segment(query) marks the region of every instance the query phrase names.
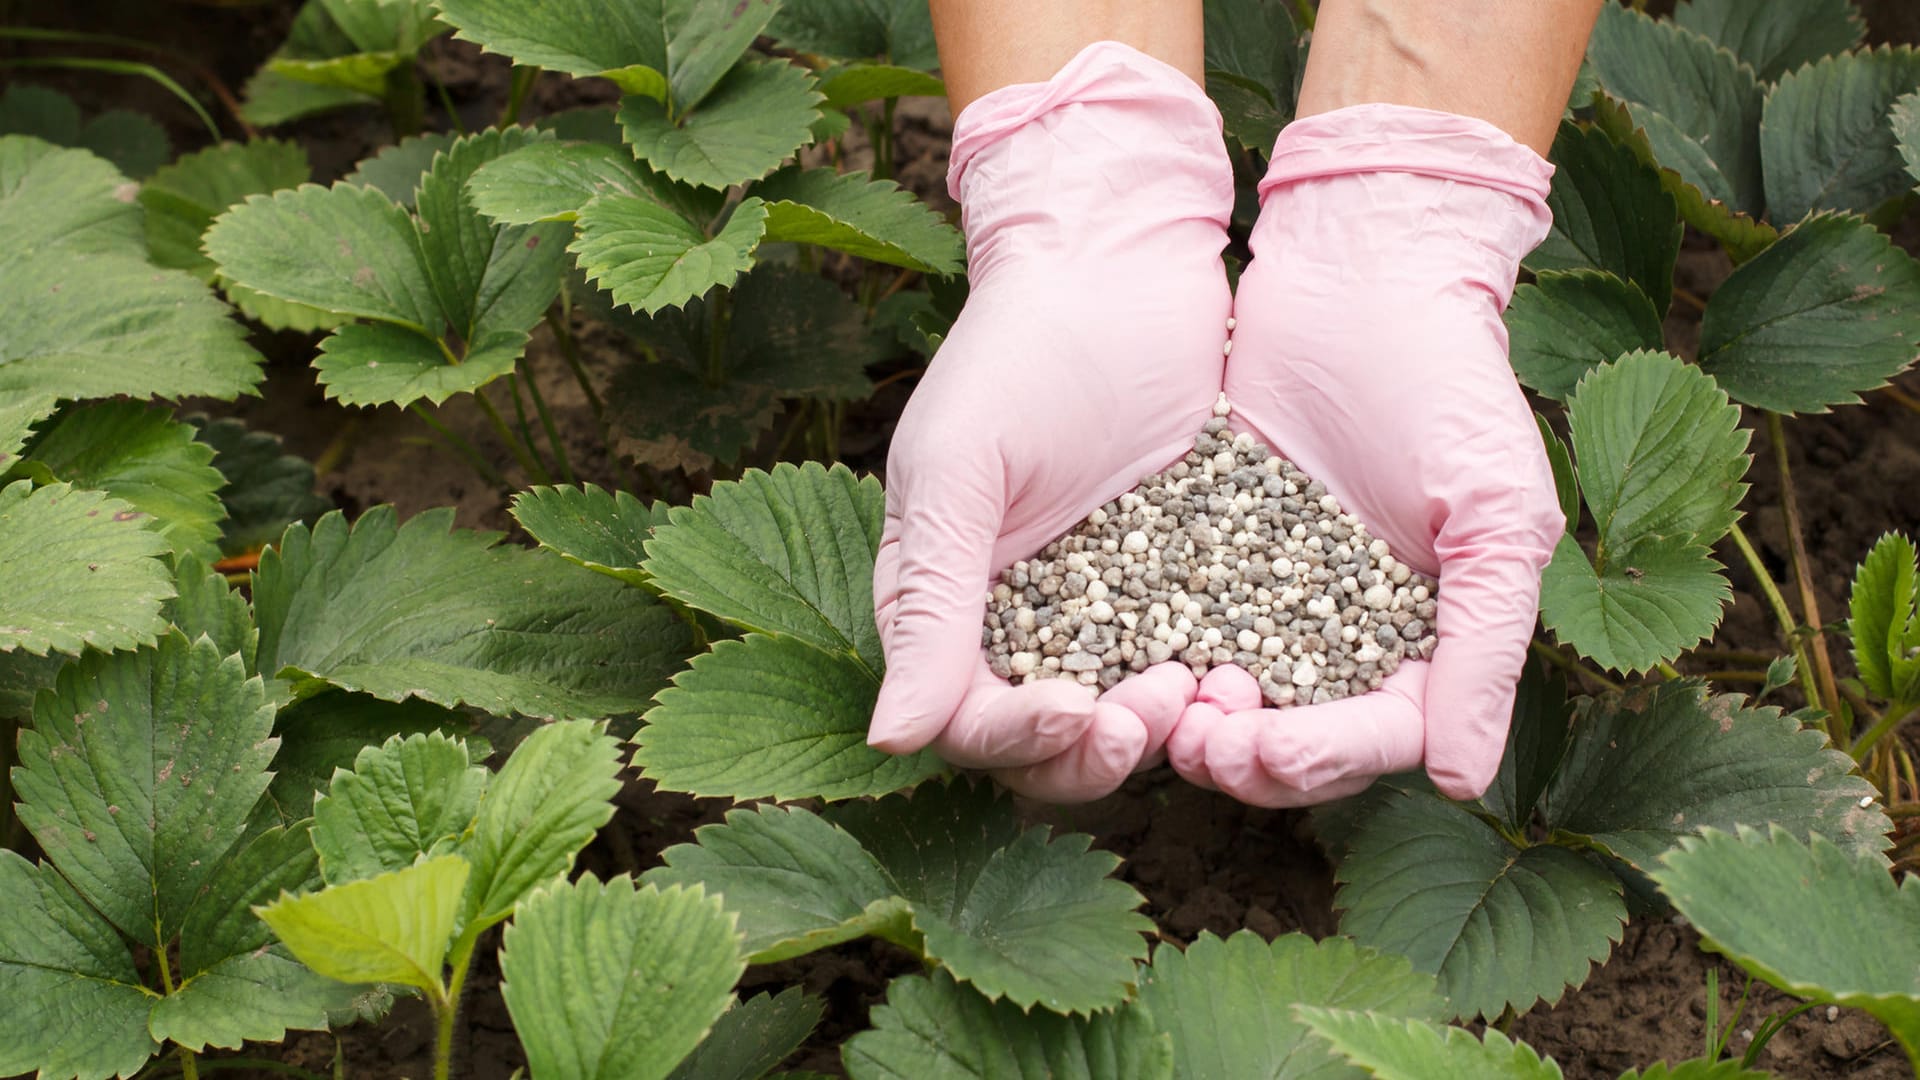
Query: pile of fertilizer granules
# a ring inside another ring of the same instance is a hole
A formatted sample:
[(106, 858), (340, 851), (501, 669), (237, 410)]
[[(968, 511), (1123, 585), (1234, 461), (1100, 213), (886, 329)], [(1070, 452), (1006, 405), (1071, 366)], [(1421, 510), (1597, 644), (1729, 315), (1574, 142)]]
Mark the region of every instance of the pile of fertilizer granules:
[(1276, 706), (1325, 702), (1374, 689), (1406, 659), (1431, 657), (1436, 583), (1400, 562), (1318, 483), (1252, 439), (1230, 431), (1225, 395), (1185, 459), (1099, 509), (1033, 558), (1009, 566), (988, 602), (983, 639), (992, 672), (1017, 684), (1036, 678), (1070, 677), (1105, 690), (1153, 664), (1178, 659), (1199, 675), (1215, 665), (1237, 664), (1255, 675), (1267, 703)]

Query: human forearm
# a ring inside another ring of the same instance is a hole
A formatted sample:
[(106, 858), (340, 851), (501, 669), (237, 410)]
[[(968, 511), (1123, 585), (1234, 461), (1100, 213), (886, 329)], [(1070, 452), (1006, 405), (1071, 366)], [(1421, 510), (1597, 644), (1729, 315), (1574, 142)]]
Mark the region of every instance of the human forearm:
[(956, 115), (974, 100), (1007, 84), (1045, 82), (1087, 44), (1105, 40), (1119, 41), (1180, 70), (1197, 83), (1203, 78), (1202, 0), (931, 0), (931, 11), (951, 107)]
[(1392, 103), (1456, 113), (1488, 121), (1542, 155), (1548, 151), (1602, 0), (1322, 0), (1298, 108), (1301, 117), (1364, 103)]

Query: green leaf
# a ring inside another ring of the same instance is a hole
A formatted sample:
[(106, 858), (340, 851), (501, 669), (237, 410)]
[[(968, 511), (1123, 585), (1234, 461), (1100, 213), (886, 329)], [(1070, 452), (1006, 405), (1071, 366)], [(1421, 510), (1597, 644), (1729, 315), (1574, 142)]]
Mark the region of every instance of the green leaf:
[(566, 225), (495, 226), (469, 203), (464, 184), (481, 165), (545, 136), (518, 127), (462, 137), (436, 156), (417, 191), (418, 220), (377, 189), (344, 182), (328, 189), (307, 185), (270, 196), (255, 196), (219, 217), (207, 233), (204, 246), (222, 274), (248, 289), (282, 300), (369, 321), (345, 327), (325, 341), (316, 367), (330, 396), (346, 404), (408, 404), (423, 397), (437, 404), (455, 393), (470, 392), (509, 371), (525, 346), (527, 334), (558, 292)]
[(922, 0), (785, 0), (767, 32), (782, 44), (803, 53), (841, 60), (881, 59), (894, 65), (926, 71), (939, 65), (928, 5)]
[(1857, 403), (1859, 394), (1881, 386), (1911, 363), (1920, 342), (1920, 264), (1892, 245), (1886, 236), (1858, 217), (1821, 214), (1804, 221), (1760, 255), (1737, 268), (1711, 298), (1702, 320), (1698, 362), (1739, 402), (1780, 412), (1826, 412), (1831, 405)]
[(87, 645), (102, 650), (126, 649), (152, 643), (165, 626), (160, 603), (175, 593), (168, 567), (156, 557), (167, 551), (166, 539), (144, 526), (142, 513), (103, 494), (56, 483), (36, 490), (31, 480), (21, 480), (0, 488), (0, 651), (22, 650), (38, 657), (51, 651), (78, 656)]
[(151, 258), (156, 264), (189, 271), (207, 281), (213, 280), (215, 265), (201, 250), (202, 235), (217, 215), (250, 196), (293, 187), (309, 180), (311, 170), (305, 149), (296, 143), (268, 138), (244, 143), (224, 143), (181, 157), (157, 172), (141, 188), (139, 199), (145, 211), (146, 239)]
[(698, 227), (663, 205), (636, 197), (612, 195), (596, 197), (579, 210), (579, 237), (566, 249), (577, 257), (580, 267), (620, 305), (651, 314), (664, 308), (681, 306), (716, 286), (728, 286), (753, 265), (753, 254), (765, 234), (766, 208), (759, 200), (751, 198), (739, 204), (720, 231), (710, 239)]
[(811, 127), (823, 96), (815, 88), (814, 78), (803, 68), (783, 60), (742, 62), (724, 77), (697, 110), (677, 119), (669, 116), (665, 105), (651, 97), (633, 94), (624, 99), (618, 117), (634, 156), (672, 179), (705, 187), (722, 188), (764, 177), (811, 139)]
[(1633, 351), (1662, 349), (1663, 334), (1660, 316), (1641, 288), (1608, 272), (1578, 271), (1539, 271), (1533, 283), (1518, 286), (1504, 316), (1510, 336), (1510, 361), (1521, 383), (1554, 400), (1565, 400), (1588, 372)]
[(940, 772), (944, 765), (930, 753), (894, 757), (866, 746), (866, 735), (879, 685), (874, 676), (850, 656), (811, 649), (795, 641), (750, 634), (742, 640), (716, 642), (712, 651), (701, 655), (662, 692), (635, 739), (634, 764), (665, 790), (736, 799), (842, 799), (882, 795), (913, 785)]
[(214, 450), (196, 440), (193, 426), (173, 419), (170, 410), (129, 401), (114, 401), (85, 405), (65, 411), (36, 442), (30, 454), (58, 479), (107, 493), (144, 513), (176, 552), (191, 552), (209, 558), (215, 555), (225, 511), (218, 494), (226, 479), (211, 464)]
[(1767, 201), (1775, 221), (1796, 221), (1813, 211), (1826, 210), (1866, 213), (1912, 189), (1887, 115), (1897, 98), (1920, 88), (1920, 54), (1905, 46), (1834, 56), (1787, 75), (1766, 99), (1760, 133)]
[(56, 871), (44, 864), (31, 864), (14, 852), (0, 848), (0, 909), (8, 913), (0, 922), (0, 992), (11, 1005), (0, 1012), (0, 1072), (10, 1075), (33, 1073), (46, 1077), (131, 1077), (161, 1048), (146, 1029), (153, 996), (144, 986), (126, 944), (113, 929)]
[(402, 703), (385, 702), (367, 695), (335, 690), (295, 703), (277, 714), (275, 734), (282, 741), (268, 795), (285, 822), (311, 817), (313, 798), (327, 787), (336, 770), (350, 769), (362, 750), (380, 745), (389, 738), (437, 731), (467, 742), (469, 755), (477, 760), (488, 752), (484, 741), (471, 736), (472, 723), (467, 716), (414, 698)]
[(376, 189), (394, 203), (411, 211), (416, 208), (416, 197), (422, 180), (440, 155), (450, 150), (459, 137), (455, 131), (408, 136), (361, 161), (341, 182), (345, 184)]
[(856, 657), (874, 679), (885, 667), (872, 615), (872, 569), (884, 518), (884, 495), (877, 480), (858, 478), (842, 465), (827, 468), (810, 462), (800, 466), (778, 464), (772, 472), (749, 471), (737, 482), (715, 483), (710, 494), (669, 512), (670, 524), (659, 528), (648, 545), (647, 569), (663, 593), (746, 630), (796, 639), (820, 650)]
[(680, 0), (667, 8), (669, 16), (678, 19), (680, 24), (669, 29), (667, 48), (667, 68), (671, 99), (678, 112), (698, 107), (738, 62), (780, 8), (782, 0)]
[(9, 237), (7, 252), (11, 259), (38, 252), (61, 250), (85, 254), (108, 253), (135, 254), (143, 251), (141, 219), (136, 204), (137, 187), (100, 158), (84, 151), (59, 148), (32, 137), (0, 135), (0, 234)]
[(295, 957), (319, 974), (347, 983), (387, 982), (414, 987), (429, 993), (441, 993), (443, 965), (459, 911), (461, 891), (467, 880), (470, 865), (457, 855), (443, 855), (408, 868), (298, 896), (284, 893), (274, 902), (254, 909)]
[(1672, 659), (1713, 633), (1732, 591), (1710, 549), (1685, 537), (1653, 537), (1612, 553), (1604, 569), (1597, 568), (1571, 534), (1561, 538), (1542, 579), (1540, 606), (1543, 623), (1559, 641), (1575, 648), (1581, 655), (1615, 671), (1640, 672)]
[(1264, 154), (1270, 153), (1286, 120), (1275, 106), (1268, 92), (1256, 81), (1219, 71), (1208, 71), (1205, 86), (1207, 94), (1221, 112), (1224, 131), (1246, 152)]
[(268, 62), (267, 69), (289, 78), (378, 97), (384, 92), (387, 72), (400, 65), (413, 63), (415, 54), (425, 42), (445, 29), (436, 19), (432, 8), (425, 0), (309, 0), (296, 16), (287, 40)]
[(944, 971), (930, 976), (907, 976), (889, 984), (886, 1003), (872, 1011), (873, 1028), (857, 1035), (844, 1046), (842, 1060), (852, 1080), (923, 1080), (934, 1077), (982, 1077), (1063, 1080), (1170, 1080), (1175, 1075), (1170, 1037), (1154, 1030), (1153, 1018), (1139, 1005), (1126, 1005), (1085, 1018), (1024, 1011), (1008, 1001), (993, 1001), (958, 983)]
[(1910, 540), (1898, 533), (1889, 532), (1881, 536), (1857, 570), (1851, 587), (1849, 633), (1852, 639), (1852, 654), (1862, 682), (1871, 693), (1886, 701), (1905, 702), (1920, 697), (1920, 557)]
[(285, 453), (278, 434), (251, 430), (234, 418), (187, 417), (198, 429), (195, 439), (215, 449), (212, 464), (226, 479), (219, 495), (226, 510), (219, 550), (229, 556), (257, 549), (278, 540), (289, 524), (311, 522), (331, 507), (331, 501), (314, 493), (315, 468), (302, 457)]
[(1338, 868), (1341, 931), (1364, 945), (1409, 957), (1415, 970), (1435, 973), (1457, 1016), (1496, 1016), (1510, 1006), (1522, 1012), (1538, 1001), (1556, 1002), (1567, 987), (1580, 984), (1620, 937), (1627, 916), (1620, 885), (1611, 873), (1573, 851), (1549, 843), (1519, 848), (1469, 808), (1426, 792), (1394, 793), (1360, 823)]
[[(1911, 875), (1898, 887), (1878, 859), (1847, 852), (1817, 834), (1805, 843), (1782, 830), (1741, 830), (1738, 836), (1718, 831), (1684, 841), (1651, 874), (1664, 893), (1699, 930), (1710, 947), (1725, 954), (1756, 975), (1798, 997), (1866, 1010), (1885, 1023), (1913, 1061), (1920, 1061), (1920, 886)], [(1883, 932), (1859, 933), (1863, 925)]]
[(1763, 5), (1736, 0), (1683, 0), (1674, 10), (1673, 21), (1724, 46), (1756, 70), (1761, 81), (1772, 82), (1793, 69), (1835, 53), (1848, 52), (1861, 43), (1867, 26), (1850, 0), (1771, 0)]
[(1302, 1006), (1296, 1011), (1299, 1021), (1350, 1063), (1380, 1080), (1561, 1080), (1561, 1068), (1550, 1059), (1543, 1059), (1526, 1043), (1512, 1040), (1497, 1030), (1488, 1029), (1481, 1040), (1464, 1029), (1369, 1012)]
[(1816, 831), (1863, 855), (1885, 849), (1890, 823), (1871, 798), (1874, 788), (1856, 774), (1850, 757), (1827, 747), (1824, 736), (1773, 708), (1749, 708), (1741, 695), (1710, 696), (1705, 682), (1683, 679), (1581, 702), (1566, 759), (1545, 796), (1547, 825), (1646, 872), (1683, 837), (1707, 829), (1772, 823), (1800, 837)]
[(596, 143), (566, 143), (545, 140), (522, 148), (481, 166), (468, 185), (468, 193), (481, 213), (501, 223), (528, 224), (539, 221), (576, 219), (582, 207), (599, 195), (629, 195), (645, 200), (650, 196), (638, 164), (623, 148)]
[(670, 1075), (670, 1080), (759, 1080), (795, 1051), (816, 1028), (827, 1003), (793, 986), (776, 995), (766, 992), (734, 1004), (714, 1022), (712, 1030)]
[[(1677, 131), (1666, 117), (1645, 109), (1635, 110), (1600, 93), (1592, 100), (1593, 124), (1618, 145), (1630, 150), (1642, 163), (1656, 169), (1663, 189), (1676, 201), (1681, 219), (1722, 244), (1736, 262), (1746, 260), (1764, 249), (1779, 236), (1773, 226), (1733, 207), (1687, 180), (1677, 166), (1670, 167), (1658, 159), (1650, 132), (1661, 132), (1661, 145), (1678, 160), (1705, 157), (1705, 152)], [(1699, 168), (1705, 172), (1716, 171), (1710, 161), (1702, 161)]]
[(1264, 156), (1271, 152), (1279, 127), (1293, 117), (1304, 59), (1294, 18), (1285, 0), (1208, 0), (1203, 6), (1207, 93), (1220, 103), (1227, 134), (1249, 151)]
[(1499, 815), (1503, 823), (1519, 834), (1529, 829), (1541, 799), (1561, 769), (1569, 750), (1573, 712), (1568, 700), (1566, 675), (1542, 661), (1531, 659), (1523, 667), (1514, 702), (1505, 750), (1496, 777), (1480, 802)]
[(31, 396), (23, 396), (0, 404), (0, 475), (4, 475), (17, 461), (17, 454), (31, 438), (34, 425), (57, 412), (55, 400), (51, 393)]
[(1763, 203), (1758, 131), (1763, 97), (1752, 70), (1704, 37), (1675, 25), (1617, 5), (1605, 6), (1588, 45), (1587, 58), (1604, 91), (1628, 105), (1636, 123), (1646, 128), (1656, 158), (1706, 195), (1740, 212), (1757, 216)]
[(1317, 942), (1300, 933), (1288, 934), (1268, 943), (1245, 929), (1223, 940), (1204, 932), (1183, 952), (1165, 943), (1156, 948), (1152, 967), (1143, 972), (1139, 1001), (1149, 1009), (1158, 1028), (1172, 1035), (1176, 1075), (1184, 1077), (1261, 1077), (1276, 1080), (1342, 1080), (1355, 1075), (1319, 1044), (1295, 1018), (1293, 1006), (1300, 1004), (1371, 1010), (1379, 1014), (1416, 1020), (1443, 1020), (1447, 1010), (1431, 976), (1414, 972), (1406, 959), (1382, 954), (1337, 937)]
[(645, 585), (652, 579), (641, 567), (645, 559), (644, 542), (668, 519), (664, 502), (649, 506), (625, 491), (609, 492), (591, 483), (580, 486), (536, 486), (515, 495), (510, 511), (516, 520), (542, 547), (575, 564), (634, 585)]
[(667, 92), (668, 43), (663, 0), (608, 5), (586, 0), (562, 0), (530, 8), (513, 0), (441, 0), (440, 13), (456, 29), (456, 36), (479, 44), (486, 51), (507, 55), (517, 64), (547, 68), (579, 76), (601, 75), (615, 82), (625, 93), (664, 97)]
[(754, 192), (768, 203), (766, 241), (818, 244), (876, 261), (943, 276), (960, 271), (964, 264), (964, 244), (959, 232), (909, 192), (889, 180), (870, 180), (865, 172), (838, 174), (832, 168), (804, 169), (796, 165), (778, 171), (755, 187)]
[(1894, 133), (1898, 149), (1910, 179), (1920, 179), (1920, 92), (1903, 96), (1894, 105), (1890, 114), (1890, 124)]
[(1772, 1074), (1744, 1068), (1738, 1060), (1709, 1061), (1703, 1058), (1694, 1058), (1669, 1067), (1664, 1061), (1648, 1067), (1645, 1072), (1635, 1069), (1622, 1074), (1619, 1080), (1771, 1080)]
[(499, 772), (483, 800), (465, 851), (473, 865), (473, 877), (462, 907), (462, 922), (469, 934), (503, 919), (533, 890), (570, 870), (578, 853), (613, 815), (612, 798), (620, 791), (618, 743), (597, 726), (580, 720), (544, 725), (522, 742)]
[(192, 642), (205, 634), (221, 655), (239, 654), (248, 675), (256, 675), (257, 632), (253, 625), (250, 606), (245, 596), (230, 587), (224, 577), (192, 554), (175, 557), (175, 573), (178, 595), (163, 607), (163, 615)]
[(819, 88), (825, 96), (825, 103), (830, 109), (843, 110), (873, 100), (892, 100), (904, 97), (944, 97), (947, 87), (941, 77), (913, 68), (882, 64), (854, 64), (832, 69), (823, 75)]
[(534, 1076), (661, 1080), (693, 1049), (733, 1000), (732, 986), (743, 970), (733, 916), (700, 890), (636, 888), (630, 876), (617, 877), (603, 885), (590, 876), (571, 884), (563, 882), (529, 896), (505, 934), (501, 953), (502, 991)]
[(466, 746), (438, 732), (393, 737), (380, 747), (368, 747), (357, 756), (352, 771), (335, 772), (327, 793), (314, 799), (313, 842), (326, 883), (336, 885), (412, 866), (420, 856), (446, 853), (472, 824), (491, 773), (471, 764)]
[(268, 67), (261, 67), (247, 82), (242, 90), (241, 118), (258, 127), (274, 127), (315, 114), (353, 106), (374, 106), (380, 104), (379, 99), (353, 90), (332, 86), (324, 86), (291, 78)]
[(338, 512), (325, 515), (312, 529), (292, 526), (278, 548), (264, 552), (253, 585), (262, 671), (296, 680), (296, 694), (306, 697), (330, 685), (396, 701), (416, 697), (449, 707), (466, 703), (503, 716), (593, 717), (640, 711), (690, 649), (688, 630), (671, 612), (640, 590), (606, 588), (599, 577), (547, 554), (497, 545), (498, 534), (450, 530), (451, 510), (424, 512), (401, 526), (390, 506), (364, 513), (351, 529)]
[(1571, 533), (1578, 525), (1580, 513), (1580, 500), (1577, 476), (1569, 448), (1548, 423), (1545, 417), (1536, 412), (1535, 417), (1548, 457), (1554, 480), (1557, 498), (1566, 522), (1566, 530)]
[(130, 653), (91, 653), (63, 670), (52, 693), (36, 698), (32, 730), (21, 731), (13, 778), (20, 817), (53, 865), (109, 920), (131, 939), (155, 949), (171, 942), (265, 790), (276, 743), (270, 737), (273, 709), (258, 678), (249, 678), (239, 656), (225, 656), (206, 638), (190, 643), (176, 630), (162, 636), (157, 646)]
[(1617, 143), (1601, 128), (1562, 123), (1549, 155), (1556, 167), (1548, 199), (1554, 223), (1546, 239), (1524, 259), (1524, 265), (1533, 272), (1588, 269), (1606, 271), (1637, 286), (1651, 299), (1656, 316), (1664, 314), (1670, 302), (1673, 273), (1683, 231), (1674, 197), (1664, 189), (1659, 171), (1641, 160), (1632, 147)]
[(142, 114), (118, 109), (105, 110), (83, 124), (79, 107), (65, 94), (41, 86), (13, 85), (0, 94), (0, 135), (13, 134), (33, 136), (58, 145), (92, 151), (129, 176), (146, 176), (165, 163), (173, 154), (166, 133), (154, 120)]

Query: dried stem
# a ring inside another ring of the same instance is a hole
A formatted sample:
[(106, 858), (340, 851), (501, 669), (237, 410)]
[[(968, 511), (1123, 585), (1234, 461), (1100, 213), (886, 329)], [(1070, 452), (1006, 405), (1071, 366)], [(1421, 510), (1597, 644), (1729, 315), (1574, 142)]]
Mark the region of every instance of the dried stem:
[(1818, 702), (1830, 712), (1829, 729), (1835, 745), (1844, 745), (1850, 732), (1844, 730), (1831, 658), (1824, 635), (1818, 630), (1823, 624), (1814, 590), (1801, 520), (1791, 473), (1783, 423), (1778, 413), (1766, 412), (1766, 421), (1780, 479), (1782, 505), (1788, 541), (1790, 569), (1800, 596), (1804, 624), (1810, 628), (1808, 647), (1814, 667), (1815, 685), (1819, 693)]

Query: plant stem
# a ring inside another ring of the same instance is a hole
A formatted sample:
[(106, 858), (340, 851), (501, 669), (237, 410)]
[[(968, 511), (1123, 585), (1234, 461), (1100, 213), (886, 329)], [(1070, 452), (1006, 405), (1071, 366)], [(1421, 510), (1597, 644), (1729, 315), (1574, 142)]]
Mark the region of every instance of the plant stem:
[[(170, 967), (166, 943), (162, 940), (154, 947), (153, 954), (156, 959), (163, 991), (170, 997), (176, 990)], [(193, 1051), (181, 1045), (177, 1050), (181, 1065), (182, 1075), (186, 1080), (197, 1080), (197, 1059)], [(158, 939), (158, 926), (156, 925), (156, 939)]]
[(450, 949), (451, 971), (440, 1008), (436, 1010), (435, 1080), (447, 1080), (450, 1069), (453, 1031), (466, 976), (469, 969), (480, 931), (469, 925), (453, 943)]
[(1798, 631), (1798, 626), (1777, 585), (1771, 577), (1757, 551), (1739, 524), (1735, 522), (1729, 534), (1761, 589), (1774, 616), (1786, 643), (1795, 656), (1797, 673), (1809, 705), (1819, 705), (1820, 699), (1805, 645)]
[(352, 437), (360, 423), (357, 413), (350, 416), (342, 423), (334, 436), (313, 463), (316, 480), (338, 468), (352, 448)]
[(1807, 643), (1814, 665), (1815, 684), (1820, 694), (1819, 703), (1830, 712), (1829, 731), (1835, 746), (1844, 745), (1850, 734), (1841, 715), (1831, 659), (1824, 635), (1820, 629), (1823, 623), (1814, 591), (1798, 506), (1790, 468), (1783, 423), (1779, 414), (1770, 411), (1765, 414), (1780, 480), (1781, 500), (1789, 546), (1790, 567), (1800, 595), (1804, 622), (1811, 630), (1811, 640)]
[(1915, 703), (1902, 701), (1893, 703), (1877, 721), (1853, 743), (1849, 752), (1856, 762), (1863, 762), (1876, 744), (1889, 733), (1897, 729), (1901, 723), (1912, 716), (1916, 707)]
[(422, 127), (424, 110), (423, 90), (412, 58), (397, 65), (387, 73), (383, 101), (393, 133), (397, 139), (419, 133)]
[(1564, 655), (1559, 649), (1537, 639), (1529, 642), (1529, 649), (1537, 656), (1573, 675), (1585, 678), (1601, 685), (1609, 690), (1617, 691), (1623, 688), (1622, 684), (1584, 666)]
[(1670, 663), (1663, 661), (1656, 663), (1655, 667), (1665, 679), (1672, 680), (1676, 680), (1682, 677), (1680, 672)]
[(501, 490), (511, 490), (511, 486), (502, 474), (487, 462), (472, 444), (442, 424), (417, 402), (407, 407), (425, 424), (490, 484)]
[(1688, 290), (1675, 287), (1673, 291), (1673, 296), (1698, 311), (1705, 311), (1707, 303), (1697, 295)]
[(1709, 681), (1730, 681), (1766, 683), (1767, 673), (1761, 670), (1720, 670), (1716, 671), (1688, 673), (1687, 677), (1697, 678)]
[(551, 483), (550, 478), (540, 464), (528, 456), (526, 449), (515, 437), (499, 412), (483, 392), (476, 390), (472, 395), (479, 404), (501, 440), (507, 445), (531, 481), (537, 483)]
[(1297, 17), (1301, 25), (1302, 30), (1312, 30), (1315, 24), (1317, 12), (1311, 0), (1295, 0), (1295, 6)]
[(517, 360), (514, 372), (510, 372), (506, 378), (508, 389), (513, 402), (517, 428), (522, 444), (527, 450), (531, 459), (539, 463), (544, 472), (546, 469), (545, 462), (539, 451), (528, 420), (525, 403), (521, 393), (522, 381), (518, 374), (521, 364)]
[(564, 483), (575, 483), (575, 475), (563, 442), (545, 399), (538, 387), (536, 378), (531, 369), (531, 364), (523, 359), (526, 368), (523, 380), (527, 387)]
[(460, 135), (467, 135), (467, 129), (454, 104), (443, 82), (436, 77), (432, 77), (431, 80), (437, 97), (455, 132)]
[(541, 72), (541, 68), (533, 65), (516, 65), (513, 69), (511, 77), (509, 97), (507, 104), (495, 126), (499, 128), (507, 128), (517, 123), (525, 100)]

